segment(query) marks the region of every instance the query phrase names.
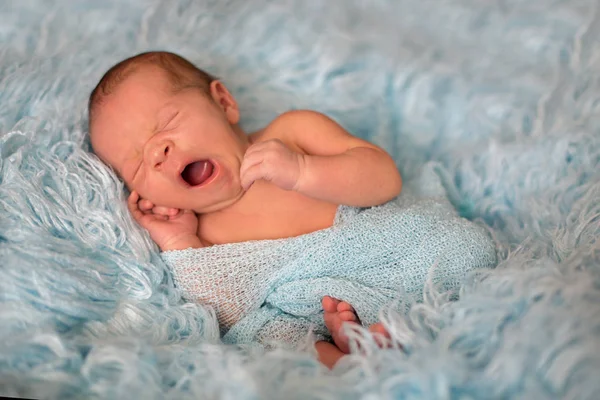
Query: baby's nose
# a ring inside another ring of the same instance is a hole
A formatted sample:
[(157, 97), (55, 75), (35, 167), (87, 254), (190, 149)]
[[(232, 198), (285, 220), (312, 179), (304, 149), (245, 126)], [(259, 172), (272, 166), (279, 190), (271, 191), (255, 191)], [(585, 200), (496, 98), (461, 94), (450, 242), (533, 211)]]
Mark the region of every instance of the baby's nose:
[(152, 167), (158, 170), (162, 165), (168, 158), (173, 149), (173, 143), (170, 141), (163, 141), (156, 144), (151, 150), (150, 158)]

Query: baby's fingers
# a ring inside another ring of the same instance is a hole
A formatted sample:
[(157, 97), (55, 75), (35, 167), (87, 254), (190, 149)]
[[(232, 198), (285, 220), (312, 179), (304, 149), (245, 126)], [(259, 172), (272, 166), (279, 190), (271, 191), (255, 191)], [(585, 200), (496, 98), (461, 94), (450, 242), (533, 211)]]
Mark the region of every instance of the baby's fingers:
[(153, 203), (150, 201), (146, 199), (140, 199), (138, 202), (138, 206), (141, 211), (145, 213), (151, 210), (155, 207)]
[[(146, 199), (140, 198), (139, 194), (135, 191), (131, 194), (136, 196), (137, 200), (137, 208), (144, 214), (154, 214), (161, 217), (166, 216), (166, 217), (170, 216), (174, 216), (178, 214), (179, 210), (174, 208), (164, 207), (160, 206), (156, 206), (150, 201)], [(161, 219), (166, 219), (164, 218), (158, 218)]]
[(165, 216), (174, 216), (178, 214), (179, 213), (179, 209), (166, 207), (157, 206), (152, 208), (152, 212), (155, 214)]
[(135, 220), (139, 222), (143, 216), (143, 212), (139, 209), (138, 202), (140, 198), (138, 193), (134, 191), (133, 191), (128, 198), (127, 204), (130, 212), (133, 216)]
[(243, 171), (240, 175), (241, 185), (244, 190), (248, 190), (251, 185), (257, 180), (262, 179), (266, 179), (270, 178), (264, 173), (264, 165), (260, 163), (255, 165)]
[(248, 170), (257, 165), (259, 165), (263, 162), (264, 158), (263, 159), (263, 154), (259, 152), (256, 152), (252, 154), (247, 154), (245, 155), (240, 168), (240, 176), (243, 176), (247, 174)]

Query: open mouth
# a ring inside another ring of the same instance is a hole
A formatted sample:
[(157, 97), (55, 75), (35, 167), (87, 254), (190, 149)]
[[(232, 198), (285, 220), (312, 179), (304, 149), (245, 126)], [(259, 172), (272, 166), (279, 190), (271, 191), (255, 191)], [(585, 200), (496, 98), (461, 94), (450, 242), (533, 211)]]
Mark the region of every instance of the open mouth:
[(181, 176), (184, 181), (191, 186), (197, 186), (201, 185), (205, 182), (214, 174), (215, 168), (212, 162), (205, 160), (201, 160), (188, 164), (181, 173)]

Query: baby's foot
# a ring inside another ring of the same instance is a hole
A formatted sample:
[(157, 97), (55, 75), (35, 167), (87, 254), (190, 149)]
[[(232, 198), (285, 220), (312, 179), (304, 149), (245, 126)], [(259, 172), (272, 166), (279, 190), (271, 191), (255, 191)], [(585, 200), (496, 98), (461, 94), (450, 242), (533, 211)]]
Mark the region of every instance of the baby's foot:
[(331, 334), (335, 344), (343, 353), (347, 354), (350, 352), (349, 345), (349, 339), (343, 332), (342, 328), (344, 323), (359, 323), (359, 320), (353, 308), (349, 303), (338, 300), (328, 296), (325, 296), (322, 300), (322, 305), (324, 312), (324, 316), (325, 324)]
[(372, 333), (375, 340), (380, 347), (387, 347), (387, 343), (386, 343), (390, 337), (389, 333), (385, 328), (381, 322), (373, 324), (369, 328), (369, 332), (371, 332)]

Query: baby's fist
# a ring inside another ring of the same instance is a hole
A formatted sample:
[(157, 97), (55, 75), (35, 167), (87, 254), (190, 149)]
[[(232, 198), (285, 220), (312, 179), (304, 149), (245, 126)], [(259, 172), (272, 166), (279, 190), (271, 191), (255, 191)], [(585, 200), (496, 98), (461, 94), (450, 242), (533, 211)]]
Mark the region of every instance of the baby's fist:
[(132, 191), (128, 199), (128, 208), (135, 220), (144, 228), (148, 231), (153, 241), (159, 246), (162, 251), (186, 249), (190, 247), (196, 248), (203, 246), (197, 235), (198, 219), (195, 213), (190, 210), (181, 210), (163, 207), (158, 207), (146, 199), (142, 199), (136, 191)]
[(240, 175), (242, 187), (246, 190), (251, 186), (254, 181), (262, 179), (270, 182), (285, 190), (296, 190), (304, 165), (304, 156), (291, 150), (281, 141), (277, 139), (272, 139), (267, 141), (257, 143), (249, 147), (244, 157), (240, 171)]

